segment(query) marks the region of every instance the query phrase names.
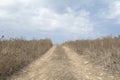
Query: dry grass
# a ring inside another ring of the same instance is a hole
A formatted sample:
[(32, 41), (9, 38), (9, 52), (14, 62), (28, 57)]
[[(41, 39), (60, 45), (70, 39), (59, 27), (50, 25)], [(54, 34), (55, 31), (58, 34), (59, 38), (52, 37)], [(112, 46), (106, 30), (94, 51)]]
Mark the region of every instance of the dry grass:
[(66, 42), (62, 45), (64, 45), (69, 47), (78, 53), (78, 54), (87, 56), (86, 58), (90, 60), (93, 63), (97, 65), (99, 65), (105, 69), (109, 72), (113, 74), (113, 73), (117, 75), (118, 73), (120, 76), (120, 39), (119, 37), (113, 38), (109, 36), (107, 37), (102, 38), (104, 39), (88, 40), (81, 40)]
[(12, 39), (10, 40), (0, 40), (0, 80), (5, 80), (5, 78), (11, 75), (24, 67), (33, 61), (38, 58), (42, 55), (49, 49), (52, 47), (52, 43), (51, 41), (46, 39), (47, 40), (34, 40), (28, 41), (21, 39)]

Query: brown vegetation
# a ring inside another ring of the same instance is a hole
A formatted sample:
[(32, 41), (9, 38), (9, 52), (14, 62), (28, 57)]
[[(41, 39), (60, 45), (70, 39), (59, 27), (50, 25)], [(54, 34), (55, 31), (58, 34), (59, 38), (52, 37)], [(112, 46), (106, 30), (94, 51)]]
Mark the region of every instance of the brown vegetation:
[(42, 55), (49, 49), (52, 47), (52, 43), (51, 41), (46, 39), (47, 40), (31, 40), (29, 41), (21, 39), (13, 39), (9, 40), (0, 40), (0, 80), (5, 80), (6, 77), (11, 75), (12, 74), (16, 72), (30, 63), (41, 56)]
[(88, 59), (93, 63), (97, 65), (99, 65), (109, 72), (112, 73), (120, 75), (120, 39), (119, 37), (113, 38), (109, 36), (101, 39), (91, 40), (79, 40), (75, 41), (65, 42), (63, 45), (67, 46), (72, 49), (76, 52), (81, 55), (85, 55), (87, 59)]

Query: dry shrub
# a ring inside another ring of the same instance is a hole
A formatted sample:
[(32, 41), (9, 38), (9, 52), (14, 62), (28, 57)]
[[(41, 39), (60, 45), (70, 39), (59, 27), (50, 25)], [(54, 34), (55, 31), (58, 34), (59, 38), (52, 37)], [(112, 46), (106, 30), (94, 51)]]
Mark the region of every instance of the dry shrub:
[(46, 52), (46, 51), (52, 47), (52, 42), (49, 40), (48, 39), (44, 40), (31, 40), (29, 41), (21, 39), (13, 39), (9, 40), (0, 40), (0, 80), (4, 80), (6, 77), (11, 75), (19, 70), (29, 64), (33, 61), (38, 58)]
[(116, 74), (120, 74), (120, 37), (113, 38), (109, 36), (107, 37), (105, 37), (101, 39), (89, 40), (81, 40), (66, 42), (62, 45), (64, 45), (69, 47), (78, 53), (78, 54), (87, 56), (87, 60), (88, 59), (93, 63), (97, 65), (101, 65), (101, 67), (102, 67), (108, 71), (108, 72)]

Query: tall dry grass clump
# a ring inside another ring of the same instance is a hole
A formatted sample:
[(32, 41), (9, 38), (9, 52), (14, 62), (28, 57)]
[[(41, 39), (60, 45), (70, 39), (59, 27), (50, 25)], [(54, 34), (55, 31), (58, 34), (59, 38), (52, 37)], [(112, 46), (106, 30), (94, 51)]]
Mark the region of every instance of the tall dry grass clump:
[(105, 37), (101, 39), (89, 40), (81, 40), (66, 42), (62, 45), (65, 45), (69, 47), (75, 51), (79, 54), (81, 55), (85, 55), (87, 56), (87, 60), (88, 59), (93, 63), (97, 65), (101, 65), (101, 67), (102, 67), (108, 71), (115, 74), (120, 74), (120, 37), (113, 38), (109, 36), (107, 37)]
[(12, 39), (10, 40), (0, 40), (0, 80), (5, 80), (5, 78), (11, 75), (27, 65), (33, 61), (38, 58), (42, 55), (49, 49), (52, 47), (52, 42), (49, 40), (48, 39), (44, 40), (31, 40), (29, 41), (21, 39)]

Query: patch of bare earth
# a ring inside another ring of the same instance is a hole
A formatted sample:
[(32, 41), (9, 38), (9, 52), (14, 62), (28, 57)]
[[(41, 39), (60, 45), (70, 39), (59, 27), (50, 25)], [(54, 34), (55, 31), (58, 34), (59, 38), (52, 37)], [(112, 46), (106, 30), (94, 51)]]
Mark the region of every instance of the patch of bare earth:
[(64, 47), (60, 46), (53, 46), (48, 52), (39, 59), (34, 62), (27, 67), (25, 68), (20, 72), (14, 75), (10, 78), (7, 80), (114, 80), (116, 79), (112, 76), (107, 74), (91, 64), (81, 56), (80, 56), (76, 53), (68, 48), (63, 46)]

